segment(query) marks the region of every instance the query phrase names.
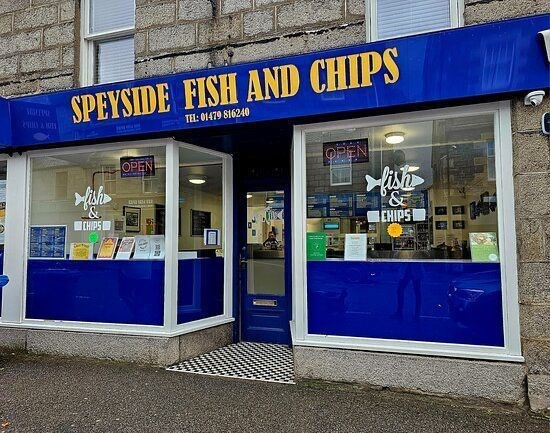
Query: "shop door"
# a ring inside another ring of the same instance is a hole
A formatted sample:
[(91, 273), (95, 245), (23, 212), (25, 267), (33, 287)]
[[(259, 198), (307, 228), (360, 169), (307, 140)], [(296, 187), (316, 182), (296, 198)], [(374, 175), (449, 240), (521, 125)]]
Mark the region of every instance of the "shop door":
[[(240, 224), (245, 225), (240, 230), (240, 241), (239, 272), (241, 305), (240, 324), (240, 336), (242, 341), (290, 344), (290, 331), (289, 327), (290, 313), (290, 254), (289, 194), (284, 190), (246, 190), (246, 213), (241, 213)], [(244, 196), (240, 202), (244, 203)]]

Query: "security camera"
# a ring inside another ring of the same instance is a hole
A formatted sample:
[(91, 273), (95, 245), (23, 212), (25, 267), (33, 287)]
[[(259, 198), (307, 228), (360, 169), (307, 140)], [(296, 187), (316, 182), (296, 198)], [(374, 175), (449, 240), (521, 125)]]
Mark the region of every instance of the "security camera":
[(542, 102), (543, 98), (545, 95), (545, 91), (541, 90), (536, 90), (538, 91), (533, 91), (527, 94), (524, 99), (524, 104), (527, 106), (539, 106)]

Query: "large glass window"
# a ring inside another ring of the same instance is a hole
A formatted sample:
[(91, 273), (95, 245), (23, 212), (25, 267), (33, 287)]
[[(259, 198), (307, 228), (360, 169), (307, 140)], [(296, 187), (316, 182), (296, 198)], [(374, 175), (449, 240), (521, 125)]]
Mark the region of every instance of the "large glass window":
[[(503, 342), (497, 187), (496, 183), (494, 114), (488, 114), (364, 128), (357, 127), (306, 133), (307, 236), (309, 333), (502, 346)], [(340, 166), (349, 171), (348, 182), (334, 183), (334, 169)]]
[(165, 234), (164, 212), (165, 204), (166, 164), (164, 146), (65, 154), (32, 158), (31, 195), (26, 314), (26, 318), (94, 322), (163, 325)]
[(219, 156), (189, 147), (181, 147), (179, 157), (180, 162), (179, 175), (179, 207), (178, 260), (178, 304), (177, 323), (183, 323), (223, 314), (224, 288), (223, 219), (223, 159)]

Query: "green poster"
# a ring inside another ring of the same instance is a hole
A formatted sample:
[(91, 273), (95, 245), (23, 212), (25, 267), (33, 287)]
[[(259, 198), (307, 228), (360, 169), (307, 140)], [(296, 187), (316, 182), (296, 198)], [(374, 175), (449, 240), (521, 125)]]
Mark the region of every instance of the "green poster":
[(326, 260), (326, 243), (327, 237), (326, 233), (320, 232), (306, 233), (307, 245), (307, 260)]
[(497, 237), (495, 232), (478, 232), (478, 233), (469, 233), (472, 261), (475, 262), (498, 262), (499, 260), (497, 241)]

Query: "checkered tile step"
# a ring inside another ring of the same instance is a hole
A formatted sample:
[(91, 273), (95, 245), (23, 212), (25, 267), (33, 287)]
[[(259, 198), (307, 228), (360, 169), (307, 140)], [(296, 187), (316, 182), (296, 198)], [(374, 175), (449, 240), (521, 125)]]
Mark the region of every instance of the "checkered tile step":
[(273, 344), (242, 342), (224, 347), (203, 355), (176, 364), (167, 368), (168, 371), (182, 372), (214, 376), (236, 378), (290, 384), (294, 384), (294, 370), (292, 349), (288, 346)]

